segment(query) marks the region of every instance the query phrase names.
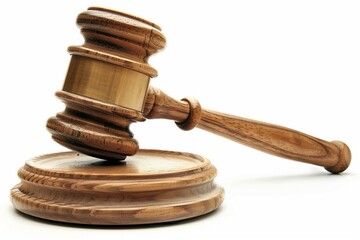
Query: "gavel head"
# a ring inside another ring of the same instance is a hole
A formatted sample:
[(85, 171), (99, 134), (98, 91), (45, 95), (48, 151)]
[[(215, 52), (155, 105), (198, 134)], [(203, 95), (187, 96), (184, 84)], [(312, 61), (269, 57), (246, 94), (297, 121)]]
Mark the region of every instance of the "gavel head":
[(148, 57), (165, 47), (165, 38), (161, 32), (160, 27), (146, 20), (120, 12), (96, 7), (92, 7), (80, 14), (77, 19), (77, 24), (85, 40), (84, 44), (80, 46), (71, 46), (67, 49), (72, 56), (68, 71), (62, 91), (57, 91), (56, 96), (62, 100), (66, 106), (65, 110), (48, 120), (47, 127), (55, 141), (68, 148), (93, 156), (111, 160), (123, 160), (129, 155), (134, 155), (139, 147), (128, 127), (131, 123), (137, 121), (144, 121), (143, 112), (149, 84), (151, 78), (157, 76), (157, 71), (147, 63)]

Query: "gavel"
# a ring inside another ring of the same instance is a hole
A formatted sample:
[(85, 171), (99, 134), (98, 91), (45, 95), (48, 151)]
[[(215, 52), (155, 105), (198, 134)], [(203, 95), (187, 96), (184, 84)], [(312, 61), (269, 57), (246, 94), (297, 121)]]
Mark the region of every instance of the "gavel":
[(179, 128), (183, 130), (190, 130), (196, 127), (216, 134), (245, 145), (267, 153), (281, 157), (322, 166), (331, 173), (341, 173), (349, 166), (351, 159), (351, 152), (347, 145), (340, 141), (329, 142), (288, 128), (204, 109), (195, 98), (184, 98), (179, 101), (172, 98), (160, 90), (149, 85), (150, 79), (157, 76), (157, 71), (148, 64), (148, 58), (153, 54), (164, 48), (166, 41), (160, 27), (146, 20), (125, 13), (97, 7), (92, 7), (77, 16), (77, 24), (85, 40), (82, 46), (70, 46), (68, 50), (72, 57), (62, 91), (56, 92), (56, 96), (66, 104), (66, 109), (47, 121), (47, 127), (55, 141), (68, 148), (91, 156), (113, 161), (118, 160), (124, 160), (128, 156), (135, 155), (139, 148), (138, 142), (134, 139), (129, 127), (131, 123), (160, 118), (174, 120)]

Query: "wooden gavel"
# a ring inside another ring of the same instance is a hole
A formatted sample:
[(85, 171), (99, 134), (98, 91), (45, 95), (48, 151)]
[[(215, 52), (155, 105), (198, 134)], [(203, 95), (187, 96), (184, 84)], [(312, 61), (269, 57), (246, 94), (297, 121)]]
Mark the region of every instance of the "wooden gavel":
[(281, 157), (322, 166), (331, 173), (339, 173), (343, 171), (349, 166), (351, 159), (351, 151), (345, 143), (338, 141), (328, 142), (288, 128), (207, 110), (201, 108), (199, 102), (192, 98), (185, 98), (180, 101), (175, 100), (154, 87), (149, 86), (150, 78), (157, 76), (157, 72), (147, 62), (149, 56), (165, 47), (165, 38), (157, 25), (143, 19), (123, 13), (97, 7), (93, 7), (78, 15), (77, 23), (85, 40), (84, 44), (80, 46), (72, 46), (68, 49), (72, 57), (64, 85), (62, 91), (57, 92), (56, 96), (66, 104), (66, 110), (47, 120), (47, 127), (55, 141), (71, 149), (93, 156), (109, 160), (121, 160), (136, 153), (139, 148), (138, 144), (129, 129), (129, 125), (133, 122), (159, 118), (168, 119), (176, 121), (177, 126), (184, 130), (190, 130), (195, 127), (200, 128), (262, 151)]

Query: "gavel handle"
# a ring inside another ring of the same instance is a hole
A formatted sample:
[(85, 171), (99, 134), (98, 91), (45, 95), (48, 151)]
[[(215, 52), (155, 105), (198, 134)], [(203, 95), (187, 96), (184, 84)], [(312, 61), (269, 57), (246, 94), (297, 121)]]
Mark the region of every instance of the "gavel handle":
[(245, 145), (267, 153), (281, 157), (322, 166), (328, 171), (332, 173), (341, 173), (349, 166), (351, 159), (351, 154), (350, 150), (346, 144), (340, 141), (336, 141), (328, 142), (289, 128), (244, 118), (230, 115), (209, 110), (203, 109), (197, 101), (191, 98), (185, 98), (180, 101), (175, 100), (156, 88), (150, 86), (144, 112), (144, 116), (149, 119), (160, 118), (174, 120), (181, 129), (188, 130), (197, 127), (232, 140)]

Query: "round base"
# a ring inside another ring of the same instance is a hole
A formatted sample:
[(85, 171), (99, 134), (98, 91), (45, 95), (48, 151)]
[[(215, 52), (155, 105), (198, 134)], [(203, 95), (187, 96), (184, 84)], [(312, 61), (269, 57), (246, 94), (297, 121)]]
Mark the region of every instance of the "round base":
[(22, 182), (11, 189), (11, 198), (14, 205), (17, 210), (36, 217), (63, 222), (85, 224), (110, 225), (127, 225), (156, 223), (180, 220), (199, 216), (217, 209), (222, 203), (224, 196), (224, 190), (213, 183), (216, 173), (215, 167), (206, 159), (200, 156), (186, 153), (150, 150), (140, 150), (137, 155), (130, 157), (124, 162), (111, 162), (79, 154), (75, 152), (67, 152), (44, 155), (30, 160), (17, 172)]

